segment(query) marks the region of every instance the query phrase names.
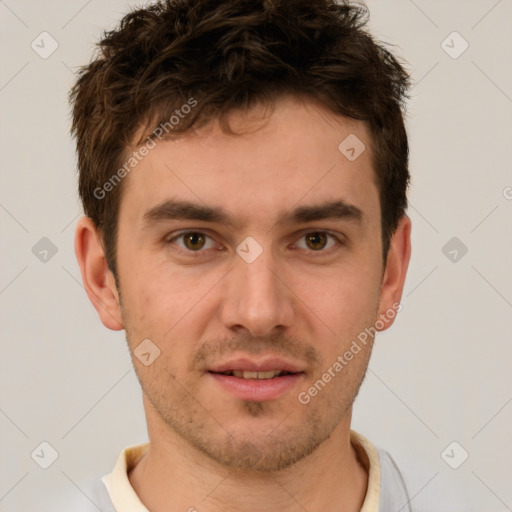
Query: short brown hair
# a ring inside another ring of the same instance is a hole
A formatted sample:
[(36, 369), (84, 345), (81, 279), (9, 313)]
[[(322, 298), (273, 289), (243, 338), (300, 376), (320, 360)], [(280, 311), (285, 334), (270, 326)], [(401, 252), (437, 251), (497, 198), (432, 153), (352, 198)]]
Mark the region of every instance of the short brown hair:
[(129, 155), (128, 148), (133, 147), (135, 134), (144, 126), (150, 130), (168, 121), (178, 107), (194, 101), (194, 108), (173, 127), (172, 133), (181, 133), (218, 118), (225, 130), (229, 130), (224, 121), (226, 114), (237, 109), (246, 109), (259, 102), (273, 102), (288, 93), (317, 100), (334, 113), (367, 122), (373, 141), (373, 164), (379, 188), (382, 218), (383, 255), (386, 259), (391, 237), (407, 207), (406, 191), (409, 183), (408, 160), (408, 143), (403, 118), (409, 77), (400, 63), (382, 44), (376, 42), (363, 28), (369, 18), (365, 6), (330, 0), (163, 0), (141, 9), (134, 10), (123, 18), (118, 28), (104, 33), (94, 60), (81, 68), (76, 83), (70, 92), (70, 101), (73, 106), (72, 134), (76, 137), (79, 173), (79, 193), (86, 213), (101, 234), (105, 247), (107, 263), (116, 277), (116, 235), (122, 183), (117, 184), (103, 197), (98, 198), (97, 190), (110, 180)]

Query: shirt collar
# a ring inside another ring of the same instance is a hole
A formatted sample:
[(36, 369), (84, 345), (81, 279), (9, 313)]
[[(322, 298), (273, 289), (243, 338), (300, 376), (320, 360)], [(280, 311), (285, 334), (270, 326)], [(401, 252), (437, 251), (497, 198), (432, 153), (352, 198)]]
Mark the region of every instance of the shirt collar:
[[(105, 485), (115, 509), (120, 511), (141, 512), (150, 512), (140, 500), (129, 480), (128, 474), (147, 451), (149, 443), (127, 446), (121, 452), (112, 472), (101, 479)], [(378, 512), (380, 495), (381, 470), (378, 451), (372, 443), (355, 431), (350, 430), (351, 442), (355, 449), (361, 463), (368, 472), (368, 483), (366, 495), (360, 512)]]

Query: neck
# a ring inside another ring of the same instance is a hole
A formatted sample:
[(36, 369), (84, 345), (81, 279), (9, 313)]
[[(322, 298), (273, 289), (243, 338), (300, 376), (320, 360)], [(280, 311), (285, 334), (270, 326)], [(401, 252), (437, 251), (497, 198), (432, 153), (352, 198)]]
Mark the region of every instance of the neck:
[(341, 421), (330, 438), (313, 453), (285, 470), (273, 473), (254, 472), (249, 470), (238, 470), (220, 465), (191, 446), (156, 420), (148, 421), (150, 444), (148, 451), (129, 474), (130, 483), (144, 505), (153, 512), (193, 511), (197, 509), (203, 512), (266, 512), (270, 510), (279, 510), (283, 512), (324, 511), (351, 512), (360, 511), (366, 492), (368, 480), (368, 462), (360, 459), (350, 440), (350, 410), (348, 417)]

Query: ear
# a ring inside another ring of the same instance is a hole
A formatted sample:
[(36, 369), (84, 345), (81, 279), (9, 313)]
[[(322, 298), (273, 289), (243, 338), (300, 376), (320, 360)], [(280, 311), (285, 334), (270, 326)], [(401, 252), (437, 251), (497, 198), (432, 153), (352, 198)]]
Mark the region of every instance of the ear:
[(377, 328), (377, 330), (382, 331), (388, 328), (393, 324), (396, 314), (401, 308), (400, 303), (411, 253), (411, 242), (410, 238), (411, 230), (411, 219), (405, 214), (400, 220), (397, 228), (391, 239), (381, 289), (379, 304), (379, 317), (384, 325), (382, 328)]
[(97, 311), (103, 324), (108, 328), (114, 330), (120, 330), (124, 328), (122, 321), (119, 299), (114, 277), (107, 264), (104, 249), (98, 233), (89, 217), (82, 217), (78, 222), (75, 234), (75, 251), (85, 289), (89, 299)]

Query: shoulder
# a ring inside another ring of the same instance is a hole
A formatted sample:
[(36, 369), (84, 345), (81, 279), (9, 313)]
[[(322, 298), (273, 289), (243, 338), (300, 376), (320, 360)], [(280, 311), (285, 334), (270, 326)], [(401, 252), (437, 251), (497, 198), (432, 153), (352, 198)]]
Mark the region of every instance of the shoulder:
[(378, 454), (380, 466), (380, 491), (379, 511), (400, 510), (404, 512), (411, 512), (410, 504), (411, 500), (402, 472), (395, 461), (388, 452), (382, 449), (378, 449)]
[[(462, 475), (458, 478), (450, 468), (444, 468), (440, 462), (438, 463), (405, 453), (403, 450), (393, 450), (392, 455), (386, 450), (378, 449), (381, 468), (381, 486), (383, 490), (381, 497), (381, 507), (378, 511), (399, 510), (403, 512), (450, 512), (474, 509), (474, 505), (468, 497), (467, 489), (464, 485)], [(396, 498), (400, 499), (398, 503), (391, 501)], [(400, 489), (404, 489), (405, 495), (401, 493)], [(396, 508), (389, 508), (388, 503)]]
[(99, 474), (87, 480), (88, 481), (74, 478), (73, 481), (69, 480), (66, 484), (61, 486), (58, 492), (52, 493), (51, 500), (43, 505), (45, 510), (60, 511), (87, 512), (116, 512), (112, 502), (105, 486), (101, 479), (103, 475)]

